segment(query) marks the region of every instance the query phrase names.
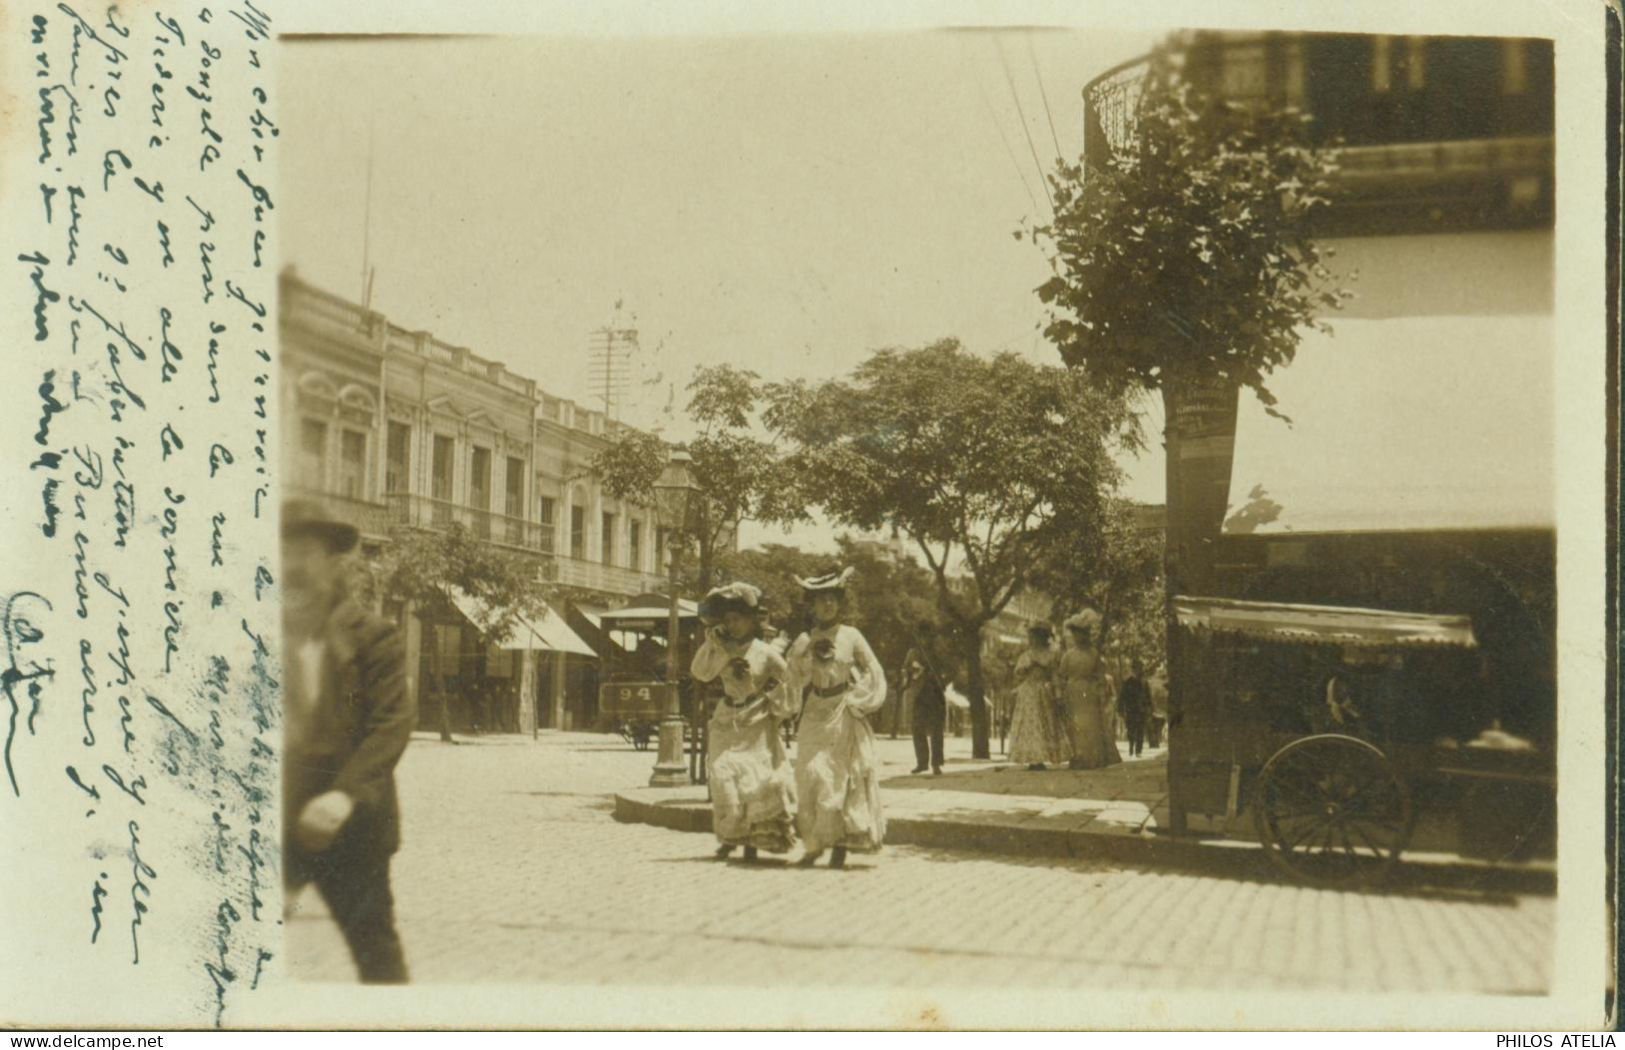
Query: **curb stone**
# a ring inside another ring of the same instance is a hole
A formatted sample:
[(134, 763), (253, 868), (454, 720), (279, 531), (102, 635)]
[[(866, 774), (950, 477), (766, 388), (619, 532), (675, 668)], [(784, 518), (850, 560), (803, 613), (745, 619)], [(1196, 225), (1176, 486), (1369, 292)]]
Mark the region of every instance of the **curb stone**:
[[(1018, 857), (1087, 860), (1187, 871), (1214, 876), (1281, 881), (1259, 844), (1245, 841), (1170, 837), (1142, 831), (1100, 831), (888, 815), (885, 844)], [(1510, 868), (1457, 860), (1412, 860), (1401, 864), (1383, 886), (1451, 886), (1488, 891), (1554, 894), (1556, 873), (1544, 867)], [(682, 832), (711, 833), (713, 813), (705, 802), (685, 799), (651, 800), (617, 792), (614, 801), (613, 819), (622, 823), (640, 823)]]

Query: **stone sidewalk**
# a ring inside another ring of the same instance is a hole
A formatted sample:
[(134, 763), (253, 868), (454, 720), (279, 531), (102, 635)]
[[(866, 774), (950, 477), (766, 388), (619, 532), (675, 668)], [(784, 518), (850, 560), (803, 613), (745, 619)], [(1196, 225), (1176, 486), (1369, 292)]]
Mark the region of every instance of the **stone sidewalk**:
[[(1160, 748), (1103, 770), (1032, 770), (1002, 762), (953, 757), (953, 748), (942, 776), (909, 775), (910, 754), (893, 741), (876, 740), (882, 768), (883, 801), (888, 823), (886, 843), (1022, 856), (1103, 860), (1240, 876), (1274, 877), (1255, 835), (1250, 814), (1241, 814), (1226, 832), (1221, 819), (1197, 825), (1191, 834), (1175, 837), (1169, 831), (1166, 751)], [(1547, 861), (1493, 865), (1452, 852), (1448, 843), (1420, 827), (1395, 876), (1401, 880), (1472, 886), (1488, 884), (1531, 892), (1552, 892), (1556, 867)], [(704, 785), (681, 788), (633, 788), (615, 792), (615, 819), (692, 832), (711, 832), (711, 812)]]
[[(1145, 865), (894, 844), (879, 856), (855, 856), (844, 871), (798, 869), (784, 858), (718, 862), (711, 838), (611, 820), (614, 792), (646, 781), (656, 758), (605, 734), (545, 733), (463, 738), (453, 747), (419, 735), (398, 769), (403, 846), (391, 866), (397, 921), (415, 984), (466, 988), (482, 1007), (478, 1027), (574, 1027), (609, 1021), (636, 1027), (792, 1027), (809, 994), (824, 1023), (864, 1028), (913, 1023), (870, 1011), (929, 998), (950, 1028), (1009, 1028), (1013, 1002), (1025, 1027), (1137, 1027), (1159, 1016), (1133, 1008), (1189, 993), (1214, 1003), (1205, 1020), (1221, 1024), (1233, 992), (1270, 992), (1288, 1004), (1314, 996), (1363, 994), (1379, 1019), (1383, 994), (1542, 994), (1553, 986), (1556, 899), (1542, 894), (1440, 891), (1434, 884), (1354, 893), (1291, 884), (1267, 875), (1226, 877)], [(313, 888), (291, 900), (281, 963), (302, 981), (349, 983), (356, 977), (348, 950)], [(968, 760), (969, 742), (949, 738), (950, 773), (936, 781), (907, 776), (914, 760), (908, 740), (877, 742), (895, 816), (953, 783), (1010, 786), (1028, 799), (1025, 770), (998, 773)], [(429, 1027), (450, 1023), (443, 995), (405, 994), (390, 1001), (392, 1026)], [(500, 994), (495, 985), (531, 984), (526, 995)], [(996, 792), (963, 791), (988, 803)], [(1073, 775), (1055, 773), (1055, 792)]]

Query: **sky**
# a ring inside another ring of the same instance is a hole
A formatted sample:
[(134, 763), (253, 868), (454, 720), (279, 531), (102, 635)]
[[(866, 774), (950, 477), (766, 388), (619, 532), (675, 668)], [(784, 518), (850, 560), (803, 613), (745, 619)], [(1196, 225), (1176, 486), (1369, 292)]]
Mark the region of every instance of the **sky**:
[[(701, 363), (733, 362), (774, 380), (844, 375), (877, 347), (920, 345), (952, 335), (976, 352), (1012, 350), (1055, 365), (1060, 358), (1037, 331), (1045, 315), (1033, 289), (1049, 274), (1041, 254), (1014, 231), (1049, 214), (1038, 170), (1082, 151), (1082, 87), (1090, 78), (1149, 49), (1151, 32), (1049, 30), (615, 39), (491, 38), (284, 39), (280, 46), (282, 253), (305, 281), (359, 300), (364, 256), (375, 272), (372, 305), (402, 327), (425, 330), (535, 379), (547, 392), (589, 403), (588, 346), (591, 331), (613, 322), (638, 328), (640, 349), (626, 421), (652, 426)], [(1154, 439), (1123, 493), (1160, 503), (1162, 470)], [(743, 537), (829, 548), (827, 526), (790, 534), (751, 528)]]

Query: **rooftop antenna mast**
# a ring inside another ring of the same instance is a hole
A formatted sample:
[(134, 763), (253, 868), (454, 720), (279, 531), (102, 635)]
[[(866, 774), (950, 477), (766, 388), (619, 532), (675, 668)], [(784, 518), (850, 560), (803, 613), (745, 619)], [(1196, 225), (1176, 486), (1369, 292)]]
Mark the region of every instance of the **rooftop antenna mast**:
[(632, 375), (632, 359), (638, 348), (639, 333), (633, 316), (630, 322), (623, 324), (621, 314), (624, 304), (623, 299), (617, 299), (611, 324), (592, 331), (589, 341), (589, 357), (591, 369), (591, 394), (602, 402), (605, 419), (617, 422), (625, 404)]
[(367, 158), (367, 170), (364, 215), (361, 304), (364, 310), (369, 310), (374, 276), (370, 263), (370, 231), (373, 181), (374, 139), (373, 128), (369, 126)]

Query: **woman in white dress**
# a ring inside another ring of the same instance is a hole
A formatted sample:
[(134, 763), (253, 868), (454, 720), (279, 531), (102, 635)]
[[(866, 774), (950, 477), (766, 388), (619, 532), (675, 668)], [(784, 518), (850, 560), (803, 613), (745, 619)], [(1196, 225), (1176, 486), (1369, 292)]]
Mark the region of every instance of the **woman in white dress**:
[(799, 804), (797, 826), (806, 852), (801, 864), (811, 866), (829, 848), (831, 867), (843, 867), (848, 851), (879, 852), (886, 832), (870, 716), (884, 705), (887, 685), (879, 662), (860, 630), (841, 622), (846, 585), (853, 572), (849, 569), (808, 580), (796, 578), (810, 602), (815, 626), (798, 638), (789, 651), (790, 677), (802, 705), (796, 746), (795, 777)]
[(1058, 710), (1059, 702), (1054, 676), (1060, 653), (1050, 645), (1053, 633), (1047, 624), (1034, 624), (1029, 629), (1029, 647), (1018, 659), (1015, 667), (1016, 699), (1011, 723), (1008, 753), (1010, 760), (1035, 770), (1066, 763), (1073, 753), (1067, 722)]
[(794, 842), (795, 790), (780, 730), (781, 723), (795, 714), (785, 659), (758, 637), (761, 614), (760, 590), (748, 584), (736, 583), (711, 591), (701, 603), (701, 616), (707, 621), (721, 621), (707, 628), (705, 639), (694, 655), (690, 671), (697, 681), (708, 682), (721, 678), (723, 693), (708, 723), (707, 774), (713, 801), (713, 828), (720, 843), (716, 856), (726, 858), (736, 846), (744, 846), (744, 860), (754, 860), (759, 849), (777, 853), (789, 852)]
[(1099, 628), (1100, 616), (1092, 610), (1084, 610), (1067, 621), (1065, 625), (1072, 645), (1059, 659), (1056, 669), (1056, 683), (1058, 695), (1070, 719), (1070, 735), (1072, 743), (1071, 767), (1081, 769), (1102, 768), (1122, 761), (1116, 745), (1116, 688), (1094, 644), (1095, 633)]

